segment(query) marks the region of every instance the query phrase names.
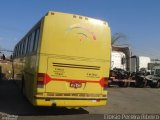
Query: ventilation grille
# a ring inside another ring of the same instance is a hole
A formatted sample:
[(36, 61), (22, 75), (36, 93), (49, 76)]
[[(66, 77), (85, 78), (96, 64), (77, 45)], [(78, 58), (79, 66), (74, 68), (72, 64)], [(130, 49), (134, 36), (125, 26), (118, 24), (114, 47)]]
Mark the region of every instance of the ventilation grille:
[(89, 69), (96, 70), (100, 70), (100, 67), (98, 66), (93, 66), (83, 65), (71, 64), (57, 63), (53, 63), (53, 66), (56, 67), (62, 67), (71, 68), (84, 69)]

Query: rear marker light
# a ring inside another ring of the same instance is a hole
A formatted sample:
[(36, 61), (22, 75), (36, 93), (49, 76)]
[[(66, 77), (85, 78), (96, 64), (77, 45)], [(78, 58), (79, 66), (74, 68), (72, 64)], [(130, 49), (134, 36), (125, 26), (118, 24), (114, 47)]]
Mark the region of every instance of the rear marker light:
[(80, 17), (79, 15), (79, 19), (82, 19), (81, 15)]
[(85, 20), (88, 20), (88, 18), (85, 18)]
[(56, 14), (52, 12), (51, 15), (52, 15)]

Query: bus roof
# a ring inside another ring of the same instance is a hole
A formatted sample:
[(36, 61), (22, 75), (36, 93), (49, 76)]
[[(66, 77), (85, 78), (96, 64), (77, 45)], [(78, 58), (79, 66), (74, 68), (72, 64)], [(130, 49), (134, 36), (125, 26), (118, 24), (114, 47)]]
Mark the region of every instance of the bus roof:
[(50, 11), (46, 13), (46, 16), (58, 14), (63, 14), (74, 15), (72, 16), (76, 18), (77, 17), (81, 18), (79, 19), (84, 19), (82, 18), (89, 20), (89, 19), (94, 22), (102, 24), (100, 23), (102, 23), (108, 26), (108, 23), (105, 21), (98, 19), (96, 19), (89, 17), (76, 14), (66, 13), (60, 12)]

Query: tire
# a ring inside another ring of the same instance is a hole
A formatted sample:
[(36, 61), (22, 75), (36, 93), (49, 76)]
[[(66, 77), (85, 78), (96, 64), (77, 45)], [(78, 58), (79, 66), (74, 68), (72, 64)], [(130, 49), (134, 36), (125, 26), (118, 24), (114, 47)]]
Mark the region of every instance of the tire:
[(147, 87), (147, 80), (145, 80), (143, 84), (143, 87)]
[[(152, 88), (156, 88), (157, 86), (157, 84), (155, 84), (151, 83), (150, 86)], [(157, 83), (158, 83), (158, 82), (157, 81)]]
[(127, 82), (124, 82), (120, 81), (119, 83), (119, 87), (127, 87)]
[(124, 83), (123, 82), (119, 82), (118, 85), (120, 87), (124, 87)]
[(160, 88), (160, 80), (159, 82), (158, 80), (157, 85), (157, 86), (155, 87)]
[(136, 79), (136, 87), (141, 88), (145, 87), (144, 86), (143, 80), (142, 79), (138, 79), (137, 81)]

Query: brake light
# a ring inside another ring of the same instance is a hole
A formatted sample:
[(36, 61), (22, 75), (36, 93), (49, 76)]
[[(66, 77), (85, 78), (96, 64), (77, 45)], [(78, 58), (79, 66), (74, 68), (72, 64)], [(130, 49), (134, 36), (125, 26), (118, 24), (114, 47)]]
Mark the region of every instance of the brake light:
[(37, 80), (38, 85), (43, 85), (45, 82), (45, 74), (41, 73), (38, 73)]
[(107, 87), (108, 87), (109, 80), (106, 76), (104, 79), (104, 88)]
[(51, 81), (52, 79), (46, 74), (42, 73), (38, 73), (37, 80), (38, 85), (44, 85)]
[(108, 86), (108, 78), (106, 77), (102, 78), (100, 81), (100, 85), (105, 88), (106, 87)]

